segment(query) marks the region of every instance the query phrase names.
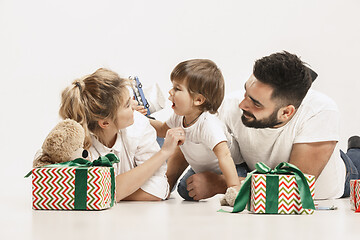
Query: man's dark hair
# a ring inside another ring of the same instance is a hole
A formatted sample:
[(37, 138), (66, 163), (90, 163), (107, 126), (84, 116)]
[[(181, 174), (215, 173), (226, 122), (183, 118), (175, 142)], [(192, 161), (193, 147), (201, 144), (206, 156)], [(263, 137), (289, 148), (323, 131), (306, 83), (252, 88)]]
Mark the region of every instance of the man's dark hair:
[(272, 99), (275, 99), (281, 106), (292, 105), (296, 108), (298, 108), (312, 84), (312, 80), (309, 68), (302, 62), (298, 56), (285, 51), (284, 52), (271, 54), (256, 61), (253, 68), (253, 73), (256, 78), (263, 83), (270, 85), (274, 89), (272, 95)]

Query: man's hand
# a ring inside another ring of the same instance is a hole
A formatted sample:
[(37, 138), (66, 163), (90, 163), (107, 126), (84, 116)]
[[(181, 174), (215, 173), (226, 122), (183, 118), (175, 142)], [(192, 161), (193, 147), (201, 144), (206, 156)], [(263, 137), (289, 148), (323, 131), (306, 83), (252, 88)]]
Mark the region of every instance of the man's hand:
[(195, 200), (199, 200), (209, 198), (217, 194), (224, 194), (227, 188), (227, 187), (224, 176), (222, 175), (217, 175), (216, 173), (210, 172), (205, 172), (201, 173), (198, 173), (191, 176), (187, 179), (187, 189), (189, 192), (189, 196), (193, 198)]

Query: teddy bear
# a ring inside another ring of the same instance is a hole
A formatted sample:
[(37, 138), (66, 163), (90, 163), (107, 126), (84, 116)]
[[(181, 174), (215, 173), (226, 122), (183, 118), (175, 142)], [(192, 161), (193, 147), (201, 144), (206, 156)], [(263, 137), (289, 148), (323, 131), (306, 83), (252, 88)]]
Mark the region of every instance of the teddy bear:
[(238, 192), (234, 187), (230, 187), (228, 188), (227, 189), (225, 195), (220, 198), (220, 202), (221, 206), (228, 206), (233, 207), (235, 202), (235, 200), (238, 194)]
[[(235, 203), (235, 201), (239, 192), (235, 187), (229, 187), (228, 189), (227, 187), (226, 193), (220, 198), (220, 202), (221, 206), (228, 206), (233, 207)], [(244, 179), (240, 181), (240, 190), (245, 181), (245, 179)]]
[(65, 162), (73, 160), (80, 157), (87, 158), (87, 151), (83, 149), (85, 134), (83, 127), (77, 122), (71, 119), (66, 119), (59, 122), (51, 131), (45, 139), (42, 146), (41, 150), (38, 151), (33, 162), (33, 167), (40, 167), (46, 165)]

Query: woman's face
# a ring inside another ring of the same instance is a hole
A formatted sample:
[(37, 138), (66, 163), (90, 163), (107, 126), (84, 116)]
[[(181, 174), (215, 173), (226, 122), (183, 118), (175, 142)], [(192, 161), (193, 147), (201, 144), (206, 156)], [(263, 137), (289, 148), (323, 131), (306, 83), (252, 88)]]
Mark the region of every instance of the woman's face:
[(131, 98), (129, 92), (125, 90), (125, 94), (123, 103), (119, 108), (117, 112), (116, 117), (115, 125), (118, 130), (125, 128), (132, 125), (134, 122), (134, 117), (133, 115), (134, 109), (137, 104), (137, 102)]

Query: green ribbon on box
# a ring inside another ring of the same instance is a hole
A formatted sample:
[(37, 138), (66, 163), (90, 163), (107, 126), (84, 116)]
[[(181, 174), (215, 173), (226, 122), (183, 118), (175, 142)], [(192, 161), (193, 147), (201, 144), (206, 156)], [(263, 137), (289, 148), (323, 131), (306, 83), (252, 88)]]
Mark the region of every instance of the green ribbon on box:
[[(295, 165), (285, 162), (283, 162), (276, 166), (274, 170), (269, 167), (263, 163), (260, 162), (255, 165), (256, 170), (253, 171), (248, 174), (235, 200), (234, 207), (232, 212), (234, 213), (243, 211), (245, 208), (247, 203), (251, 203), (250, 202), (251, 186), (251, 178), (254, 173), (267, 174), (290, 174), (294, 175), (299, 189), (302, 206), (305, 209), (315, 209), (313, 200), (307, 180), (303, 173)], [(277, 213), (278, 205), (278, 180), (278, 176), (274, 175), (267, 175), (266, 198), (266, 206), (265, 213)], [(249, 208), (250, 204), (248, 204)]]
[[(88, 160), (82, 158), (78, 158), (74, 160), (66, 162), (54, 164), (47, 165), (43, 166), (48, 168), (63, 167), (76, 167), (75, 172), (75, 197), (74, 208), (77, 210), (86, 210), (87, 194), (87, 177), (88, 167), (110, 167), (111, 179), (111, 202), (110, 206), (113, 206), (115, 201), (115, 179), (114, 168), (111, 166), (115, 163), (121, 162), (116, 155), (112, 153), (100, 157), (92, 162)], [(31, 170), (25, 177), (26, 178), (33, 174)]]

